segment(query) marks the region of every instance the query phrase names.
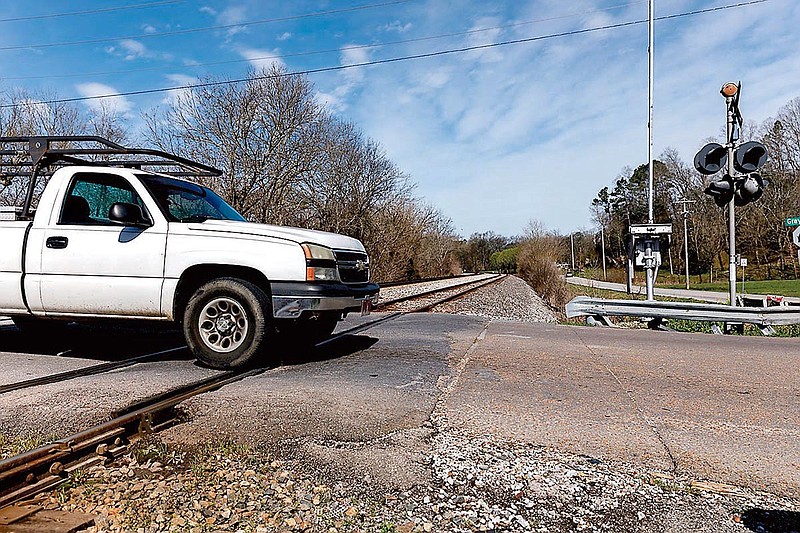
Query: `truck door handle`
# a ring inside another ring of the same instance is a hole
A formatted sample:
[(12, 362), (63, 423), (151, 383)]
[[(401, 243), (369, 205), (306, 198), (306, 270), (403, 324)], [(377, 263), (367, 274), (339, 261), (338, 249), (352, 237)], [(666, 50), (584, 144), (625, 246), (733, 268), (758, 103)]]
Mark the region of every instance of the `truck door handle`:
[(63, 249), (67, 247), (68, 243), (68, 238), (66, 237), (54, 236), (56, 237), (50, 237), (46, 239), (46, 247), (53, 249)]

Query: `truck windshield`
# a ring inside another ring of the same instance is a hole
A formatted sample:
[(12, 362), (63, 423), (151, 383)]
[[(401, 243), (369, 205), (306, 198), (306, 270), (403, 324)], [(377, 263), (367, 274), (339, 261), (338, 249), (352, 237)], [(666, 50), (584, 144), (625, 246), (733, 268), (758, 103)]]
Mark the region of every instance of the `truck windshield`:
[(137, 174), (156, 200), (162, 211), (171, 222), (203, 222), (210, 219), (220, 220), (246, 221), (241, 215), (210, 189), (189, 182), (151, 174)]

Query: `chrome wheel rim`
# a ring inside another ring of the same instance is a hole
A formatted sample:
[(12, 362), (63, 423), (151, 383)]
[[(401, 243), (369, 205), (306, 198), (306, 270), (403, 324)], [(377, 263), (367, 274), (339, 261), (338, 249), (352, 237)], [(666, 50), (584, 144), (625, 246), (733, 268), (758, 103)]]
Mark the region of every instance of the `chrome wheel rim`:
[(207, 347), (219, 353), (229, 353), (241, 347), (245, 340), (249, 329), (249, 320), (245, 311), (241, 304), (231, 298), (222, 297), (214, 299), (207, 303), (200, 313), (198, 321), (198, 329), (202, 340)]

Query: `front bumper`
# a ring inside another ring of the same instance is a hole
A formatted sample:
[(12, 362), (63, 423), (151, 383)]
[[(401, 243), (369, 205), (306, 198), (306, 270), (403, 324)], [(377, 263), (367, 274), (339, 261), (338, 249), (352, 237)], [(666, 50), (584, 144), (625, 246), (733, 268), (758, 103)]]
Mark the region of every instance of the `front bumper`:
[(368, 283), (351, 286), (340, 283), (309, 283), (287, 282), (272, 282), (271, 286), (273, 313), (273, 318), (300, 318), (304, 312), (325, 311), (338, 311), (342, 312), (359, 311), (363, 309), (366, 301), (373, 306), (378, 302), (379, 286), (374, 283)]

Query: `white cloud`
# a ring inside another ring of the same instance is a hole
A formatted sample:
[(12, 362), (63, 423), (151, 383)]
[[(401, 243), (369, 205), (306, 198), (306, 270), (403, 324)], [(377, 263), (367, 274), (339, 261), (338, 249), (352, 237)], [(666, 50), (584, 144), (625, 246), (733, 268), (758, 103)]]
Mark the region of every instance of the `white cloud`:
[(407, 32), (413, 28), (413, 24), (409, 22), (403, 24), (400, 20), (396, 20), (392, 22), (379, 27), (379, 31), (390, 32), (403, 33)]
[(218, 18), (219, 23), (224, 25), (240, 23), (246, 20), (246, 8), (243, 6), (230, 6), (222, 11), (219, 15)]
[(145, 24), (142, 26), (142, 30), (147, 34), (151, 34), (156, 33), (157, 29), (153, 26), (149, 24)]
[(129, 61), (146, 56), (148, 52), (146, 47), (142, 42), (131, 39), (127, 39), (120, 41), (119, 45), (125, 51), (125, 60)]
[[(339, 82), (333, 90), (327, 93), (323, 91), (319, 93), (319, 97), (330, 107), (334, 110), (341, 113), (348, 107), (347, 101), (350, 96), (360, 85), (364, 83), (366, 74), (366, 67), (355, 67), (343, 69), (338, 76)], [(369, 62), (370, 58), (368, 49), (364, 48), (358, 48), (358, 44), (348, 44), (340, 50), (340, 66), (360, 64)]]
[[(468, 34), (465, 40), (465, 46), (476, 46), (489, 45), (497, 43), (502, 33), (502, 29), (496, 28), (502, 23), (497, 17), (483, 17), (476, 20), (470, 31), (480, 30), (488, 28), (493, 28), (488, 30)], [(489, 63), (501, 61), (503, 58), (503, 54), (499, 48), (484, 48), (471, 51), (460, 56), (463, 61), (472, 62), (476, 60), (482, 63)]]
[[(164, 75), (171, 86), (179, 86), (183, 87), (195, 84), (198, 81), (196, 77), (178, 73)], [(192, 90), (187, 88), (185, 88), (167, 91), (162, 103), (169, 104), (175, 103), (178, 98)]]
[[(368, 49), (364, 48), (355, 48), (356, 44), (350, 44), (341, 50), (340, 55), (340, 65), (347, 65), (361, 64), (369, 62), (370, 58)], [(364, 80), (365, 76), (365, 71), (364, 67), (356, 67), (343, 70), (343, 76), (347, 79), (350, 84), (358, 83)]]
[(133, 108), (133, 104), (125, 96), (119, 96), (119, 91), (111, 86), (95, 82), (78, 83), (75, 88), (82, 97), (90, 97), (109, 96), (106, 98), (97, 98), (90, 100), (84, 102), (89, 108), (98, 111), (102, 109), (107, 109), (124, 116), (130, 116), (130, 113)]
[(234, 26), (247, 20), (247, 11), (246, 6), (239, 6), (232, 6), (228, 7), (218, 14), (216, 18), (218, 24), (223, 25), (235, 25), (232, 27), (227, 29), (226, 33), (229, 38), (239, 33), (247, 32), (247, 27), (243, 26)]
[[(567, 231), (590, 223), (589, 203), (600, 188), (611, 183), (623, 167), (641, 165), (646, 159), (647, 25), (642, 24), (606, 31), (546, 39), (478, 51), (313, 75), (316, 101), (358, 125), (385, 147), (391, 158), (419, 184), (417, 192), (445, 212), (463, 234), (490, 229), (506, 234), (518, 234), (530, 218), (539, 218), (550, 227)], [(800, 21), (800, 1), (774, 0), (767, 4), (657, 22), (656, 31), (655, 153), (673, 145), (688, 162), (707, 137), (717, 135), (724, 122), (724, 104), (718, 92), (723, 81), (743, 80), (742, 110), (746, 119), (760, 122), (798, 93), (792, 82), (800, 76), (795, 29)], [(613, 22), (646, 18), (647, 2), (633, 2), (620, 9), (598, 11), (598, 0), (538, 0), (534, 2), (501, 2), (418, 0), (377, 21), (367, 17), (313, 36), (318, 48), (339, 48), (339, 56), (296, 65), (300, 68), (333, 64), (348, 65), (382, 58), (566, 32)], [(288, 41), (283, 51), (302, 37), (276, 27), (237, 36), (237, 43), (219, 47), (248, 60), (256, 68), (282, 63), (268, 40)], [(373, 43), (399, 35), (414, 37), (513, 24), (525, 21), (538, 21), (439, 40), (413, 42), (376, 49), (349, 48), (342, 43)], [(232, 8), (201, 8), (207, 20), (240, 24), (248, 17), (268, 17), (255, 1), (232, 0)], [(658, 5), (658, 15), (673, 14), (720, 1), (668, 0)], [(120, 57), (138, 53), (116, 42), (108, 51)], [(182, 85), (193, 80), (184, 74), (170, 74), (168, 85)], [(139, 50), (162, 60), (160, 52)], [(208, 50), (218, 45), (203, 37)], [(191, 51), (184, 54), (207, 61)], [(186, 58), (186, 66), (198, 63)]]
[(217, 15), (217, 11), (213, 8), (209, 6), (203, 6), (199, 8), (199, 12), (207, 14), (211, 16), (215, 16)]
[(340, 113), (344, 112), (346, 106), (343, 99), (331, 93), (321, 92), (317, 92), (315, 96), (316, 101), (322, 106), (333, 112)]
[(273, 65), (283, 68), (286, 66), (283, 60), (279, 56), (280, 52), (277, 48), (271, 51), (267, 50), (251, 48), (238, 49), (239, 54), (251, 64), (255, 69), (270, 69)]

